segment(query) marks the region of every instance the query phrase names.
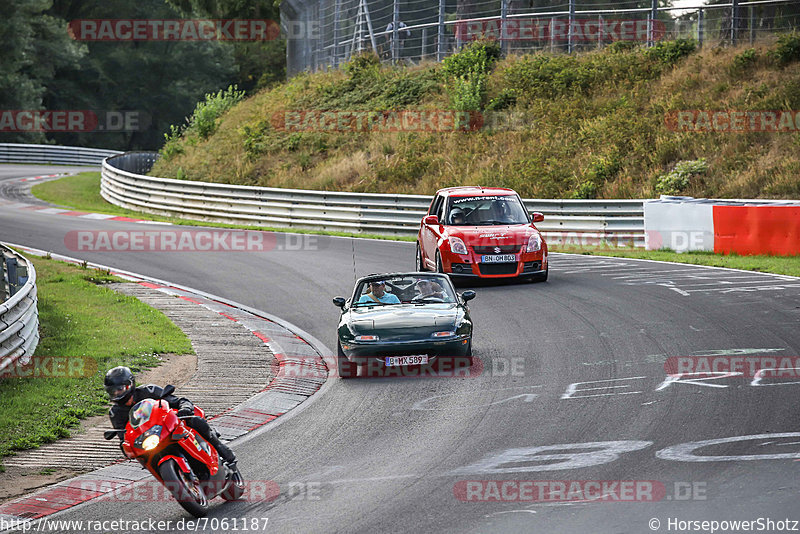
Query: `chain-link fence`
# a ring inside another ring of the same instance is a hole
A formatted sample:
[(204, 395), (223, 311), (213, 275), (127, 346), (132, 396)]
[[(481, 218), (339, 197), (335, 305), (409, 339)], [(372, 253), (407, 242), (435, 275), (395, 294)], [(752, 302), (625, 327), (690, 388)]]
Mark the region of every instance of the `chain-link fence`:
[(677, 38), (694, 38), (701, 44), (752, 42), (769, 33), (790, 31), (800, 26), (800, 3), (796, 0), (766, 0), (720, 3), (687, 7), (657, 7), (659, 1), (627, 1), (582, 3), (578, 0), (544, 4), (538, 0), (284, 0), (281, 5), (281, 26), (287, 41), (287, 72), (289, 76), (305, 70), (315, 71), (337, 66), (361, 51), (374, 50), (383, 60), (413, 64), (426, 60), (438, 61), (475, 39), (485, 38), (499, 40), (505, 53), (540, 51), (567, 52), (603, 47), (616, 41), (652, 43)]

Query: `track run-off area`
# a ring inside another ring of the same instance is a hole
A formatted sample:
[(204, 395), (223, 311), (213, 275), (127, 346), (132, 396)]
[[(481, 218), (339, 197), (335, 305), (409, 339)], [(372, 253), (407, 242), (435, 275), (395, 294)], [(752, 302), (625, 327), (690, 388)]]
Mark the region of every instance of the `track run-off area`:
[[(231, 443), (246, 480), (277, 484), (282, 493), (276, 498), (214, 503), (205, 525), (205, 532), (229, 530), (283, 532), (672, 532), (706, 521), (753, 521), (750, 531), (800, 531), (798, 499), (800, 460), (800, 370), (784, 364), (785, 373), (753, 373), (752, 361), (794, 362), (800, 354), (800, 278), (649, 261), (552, 253), (549, 282), (541, 283), (459, 283), (458, 290), (475, 289), (478, 297), (469, 304), (475, 325), (473, 347), (482, 367), (477, 376), (328, 379), (331, 384), (293, 412)], [(92, 219), (18, 208), (13, 188), (2, 184), (23, 177), (69, 171), (62, 167), (0, 166), (0, 190), (13, 197), (0, 206), (0, 240), (70, 256), (194, 288), (270, 313), (308, 332), (334, 352), (339, 311), (330, 298), (351, 293), (354, 277), (371, 273), (409, 271), (414, 269), (414, 243), (321, 236), (277, 235), (270, 250), (239, 252), (183, 252), (77, 251), (68, 236), (81, 231), (140, 231), (152, 227), (146, 223)], [(167, 532), (186, 532), (189, 518), (174, 501), (161, 498), (154, 501), (93, 500), (53, 516), (48, 520), (163, 521)], [(732, 362), (730, 370), (694, 368), (679, 374), (669, 372), (675, 363)], [(193, 229), (160, 225), (152, 229)]]

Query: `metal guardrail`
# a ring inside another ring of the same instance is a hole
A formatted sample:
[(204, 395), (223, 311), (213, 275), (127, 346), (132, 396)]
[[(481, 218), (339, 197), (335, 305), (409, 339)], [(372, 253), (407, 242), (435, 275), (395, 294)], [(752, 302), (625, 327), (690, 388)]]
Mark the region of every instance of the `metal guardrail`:
[[(157, 153), (138, 152), (109, 157), (102, 165), (101, 195), (111, 203), (125, 208), (156, 214), (205, 221), (259, 225), (275, 227), (399, 235), (415, 235), (431, 201), (431, 196), (319, 191), (220, 184), (145, 176), (157, 158)], [(523, 201), (529, 211), (541, 211), (547, 218), (537, 226), (551, 242), (577, 242), (588, 237), (644, 245), (643, 200), (568, 200), (528, 199)]]
[(21, 358), (24, 364), (33, 355), (39, 342), (36, 274), (33, 264), (23, 256), (0, 244), (0, 256), (3, 266), (3, 279), (7, 284), (10, 295), (0, 306), (0, 373)]
[(38, 144), (20, 144), (0, 143), (0, 163), (29, 163), (86, 166), (99, 166), (106, 157), (121, 154), (119, 151), (102, 149)]

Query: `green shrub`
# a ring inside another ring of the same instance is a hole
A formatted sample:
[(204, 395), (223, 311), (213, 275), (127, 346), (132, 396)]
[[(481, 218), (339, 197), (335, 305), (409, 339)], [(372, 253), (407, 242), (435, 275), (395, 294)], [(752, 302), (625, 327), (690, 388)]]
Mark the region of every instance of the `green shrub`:
[(503, 89), (499, 95), (495, 98), (491, 99), (489, 103), (486, 107), (487, 110), (492, 111), (500, 111), (516, 105), (517, 99), (517, 93), (512, 89)]
[(689, 39), (679, 39), (672, 41), (662, 41), (657, 43), (652, 47), (647, 50), (647, 55), (652, 58), (660, 61), (666, 64), (671, 65), (694, 52), (696, 49), (696, 41)]
[(459, 52), (443, 59), (442, 66), (442, 70), (445, 75), (459, 78), (464, 77), (473, 72), (488, 74), (501, 54), (501, 50), (500, 45), (493, 41), (476, 41), (466, 46)]
[(682, 161), (677, 163), (674, 169), (658, 178), (655, 188), (657, 192), (668, 195), (674, 195), (679, 193), (686, 189), (689, 185), (690, 179), (694, 176), (707, 173), (708, 165), (704, 157), (700, 159), (691, 161)]
[(734, 56), (733, 61), (729, 68), (729, 73), (734, 76), (744, 73), (757, 62), (758, 56), (757, 52), (753, 47), (745, 50), (741, 53)]
[(620, 53), (629, 52), (637, 47), (636, 43), (632, 41), (623, 41), (615, 41), (606, 46), (605, 49), (609, 53)]
[(216, 131), (217, 125), (217, 119), (226, 111), (242, 100), (244, 97), (244, 91), (237, 91), (237, 86), (233, 85), (228, 87), (225, 91), (221, 90), (216, 93), (210, 93), (205, 95), (205, 100), (198, 103), (189, 122), (189, 129), (194, 129), (202, 139), (206, 139)]
[(160, 152), (161, 156), (166, 159), (169, 160), (178, 155), (184, 153), (184, 149), (180, 142), (183, 128), (175, 125), (170, 125), (170, 133), (164, 133), (165, 143)]
[(800, 34), (793, 32), (793, 33), (781, 35), (778, 39), (775, 49), (770, 52), (772, 56), (781, 67), (795, 61), (800, 61)]
[(451, 92), (451, 98), (453, 109), (457, 111), (480, 111), (485, 96), (486, 78), (484, 74), (478, 73), (469, 73), (468, 75), (455, 79), (453, 83), (453, 88)]

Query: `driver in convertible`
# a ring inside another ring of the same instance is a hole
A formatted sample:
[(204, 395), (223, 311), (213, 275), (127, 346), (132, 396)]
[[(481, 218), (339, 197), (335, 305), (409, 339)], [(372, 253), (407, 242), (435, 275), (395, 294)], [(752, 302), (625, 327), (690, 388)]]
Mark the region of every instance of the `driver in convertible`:
[(444, 294), (441, 286), (437, 283), (431, 280), (425, 279), (419, 279), (416, 285), (417, 296), (415, 296), (415, 300), (420, 300), (426, 298), (444, 299)]
[[(162, 388), (152, 384), (136, 387), (134, 375), (128, 367), (120, 366), (111, 369), (106, 373), (104, 381), (105, 388), (113, 404), (109, 412), (109, 416), (114, 429), (124, 430), (128, 421), (129, 412), (132, 406), (145, 399), (151, 399), (158, 400), (162, 398)], [(163, 398), (172, 409), (176, 409), (178, 417), (185, 417), (182, 422), (195, 430), (217, 450), (222, 460), (232, 468), (236, 468), (236, 457), (231, 449), (221, 442), (216, 431), (212, 429), (205, 419), (194, 415), (194, 406), (187, 398), (179, 398), (174, 395), (169, 395)], [(123, 439), (122, 432), (118, 436)]]
[(385, 304), (399, 304), (400, 302), (399, 298), (393, 294), (385, 291), (385, 282), (381, 280), (369, 282), (370, 290), (369, 292), (361, 296), (357, 303), (358, 304), (382, 303)]

